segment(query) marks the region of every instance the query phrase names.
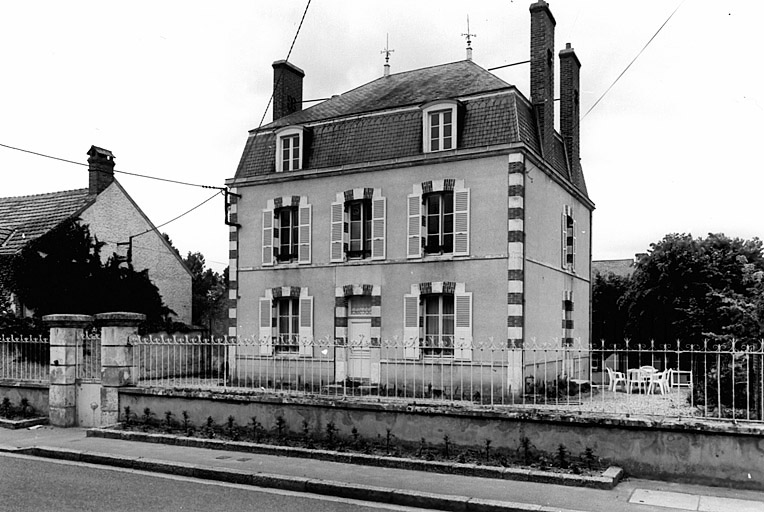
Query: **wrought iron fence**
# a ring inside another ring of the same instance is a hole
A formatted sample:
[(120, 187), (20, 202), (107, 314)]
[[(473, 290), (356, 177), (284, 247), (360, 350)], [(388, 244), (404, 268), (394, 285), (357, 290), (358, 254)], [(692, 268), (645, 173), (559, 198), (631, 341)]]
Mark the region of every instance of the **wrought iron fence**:
[(76, 378), (80, 380), (95, 381), (100, 381), (101, 375), (101, 340), (100, 335), (95, 332), (86, 331), (83, 337), (77, 339), (76, 360)]
[(47, 382), (49, 378), (49, 359), (50, 351), (48, 339), (43, 338), (8, 335), (0, 334), (0, 380), (8, 380), (38, 382)]
[(296, 341), (296, 350), (279, 350), (284, 341), (233, 337), (208, 340), (195, 337), (132, 337), (134, 365), (140, 386), (213, 389), (221, 391), (272, 392), (300, 395), (368, 396), (376, 399), (521, 407), (542, 410), (676, 417), (694, 417), (762, 421), (762, 398), (764, 390), (762, 343), (641, 344), (625, 341), (616, 346), (598, 342), (592, 346), (577, 339), (570, 343), (558, 339), (542, 343), (532, 339), (521, 345), (490, 339), (467, 346), (455, 342), (454, 350), (444, 356), (427, 350), (427, 342), (371, 339), (355, 341), (324, 339)]

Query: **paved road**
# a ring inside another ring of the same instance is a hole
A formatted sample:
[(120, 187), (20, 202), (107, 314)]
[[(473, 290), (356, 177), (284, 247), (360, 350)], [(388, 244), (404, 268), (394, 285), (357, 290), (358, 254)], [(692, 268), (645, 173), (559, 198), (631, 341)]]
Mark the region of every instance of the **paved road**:
[(0, 512), (70, 512), (108, 511), (112, 512), (155, 511), (163, 512), (184, 511), (216, 512), (247, 511), (376, 512), (389, 510), (407, 512), (424, 510), (336, 498), (265, 489), (122, 469), (6, 454), (0, 454)]

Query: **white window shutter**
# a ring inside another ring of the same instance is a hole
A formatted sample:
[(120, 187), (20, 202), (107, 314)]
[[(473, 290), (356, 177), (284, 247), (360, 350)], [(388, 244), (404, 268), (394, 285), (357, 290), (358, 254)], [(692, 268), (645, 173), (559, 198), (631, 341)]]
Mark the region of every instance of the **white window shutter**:
[(342, 262), (345, 260), (344, 239), (344, 202), (333, 202), (331, 205), (331, 236), (330, 259), (331, 262)]
[(259, 325), (259, 354), (268, 356), (273, 354), (272, 333), (272, 300), (269, 298), (260, 298), (259, 301), (260, 318)]
[(561, 265), (563, 269), (567, 268), (567, 217), (565, 208), (564, 207), (561, 217)]
[(274, 242), (273, 237), (274, 225), (274, 211), (270, 209), (267, 209), (262, 211), (262, 266), (269, 266), (273, 265), (273, 248)]
[(455, 324), (454, 359), (472, 361), (472, 292), (455, 293)]
[(469, 216), (470, 204), (469, 189), (454, 190), (454, 255), (465, 256), (469, 256), (469, 228), (470, 220)]
[(301, 297), (299, 300), (300, 305), (299, 334), (299, 355), (312, 356), (313, 352), (313, 297), (307, 296), (309, 297)]
[(411, 359), (419, 359), (420, 351), (419, 305), (419, 295), (407, 294), (404, 297), (404, 358)]
[(421, 196), (418, 194), (412, 194), (408, 196), (407, 209), (408, 215), (407, 238), (407, 258), (417, 258), (421, 257)]
[(372, 198), (372, 242), (371, 260), (384, 260), (386, 256), (386, 203), (386, 198), (382, 197)]
[(311, 264), (311, 227), (312, 205), (307, 204), (299, 206), (299, 230), (298, 238), (299, 242), (298, 255), (298, 263), (303, 264)]
[(573, 228), (572, 226), (573, 231), (572, 235), (573, 239), (572, 244), (572, 249), (573, 261), (571, 266), (571, 270), (575, 270), (577, 256), (576, 258), (577, 246), (577, 239), (576, 235), (577, 225), (575, 219), (573, 221)]

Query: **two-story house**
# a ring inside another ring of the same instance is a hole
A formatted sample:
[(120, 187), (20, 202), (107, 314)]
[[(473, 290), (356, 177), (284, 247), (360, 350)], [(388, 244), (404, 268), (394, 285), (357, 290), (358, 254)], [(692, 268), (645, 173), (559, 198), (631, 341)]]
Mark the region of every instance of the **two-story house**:
[(274, 62), (274, 121), (250, 132), (235, 176), (226, 183), (237, 197), (229, 209), (231, 256), (230, 335), (259, 340), (251, 350), (239, 347), (230, 362), (240, 375), (255, 378), (276, 361), (291, 362), (281, 375), (286, 381), (311, 368), (325, 384), (354, 378), (366, 382), (408, 382), (424, 362), (433, 373), (449, 371), (449, 379), (498, 371), (503, 388), (519, 390), (526, 370), (537, 362), (521, 349), (530, 338), (565, 346), (575, 337), (589, 342), (591, 216), (594, 206), (588, 196), (579, 160), (579, 61), (570, 45), (560, 52), (560, 132), (554, 129), (554, 18), (544, 0), (531, 5), (531, 98), (468, 59), (401, 73), (388, 74), (302, 111), (303, 70), (286, 61)]

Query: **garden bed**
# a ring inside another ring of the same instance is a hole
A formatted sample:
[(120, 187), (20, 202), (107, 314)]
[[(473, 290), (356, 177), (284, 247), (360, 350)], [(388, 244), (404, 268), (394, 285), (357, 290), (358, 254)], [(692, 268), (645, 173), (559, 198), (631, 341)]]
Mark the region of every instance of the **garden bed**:
[(15, 429), (27, 428), (38, 425), (43, 425), (48, 423), (48, 418), (39, 416), (26, 398), (21, 399), (19, 405), (15, 406), (8, 397), (4, 397), (0, 403), (0, 428)]
[(517, 449), (493, 448), (489, 440), (481, 447), (455, 447), (445, 435), (442, 443), (408, 443), (397, 440), (393, 432), (389, 430), (373, 439), (363, 439), (354, 427), (348, 435), (342, 435), (332, 422), (319, 429), (303, 423), (299, 432), (290, 431), (282, 417), (277, 417), (273, 429), (265, 429), (256, 417), (246, 426), (237, 425), (232, 416), (224, 425), (218, 425), (210, 418), (200, 427), (192, 425), (186, 413), (179, 422), (168, 412), (163, 420), (159, 420), (147, 409), (139, 418), (128, 410), (123, 417), (129, 420), (115, 426), (88, 430), (87, 436), (91, 436), (222, 450), (316, 459), (336, 462), (511, 480), (517, 480), (612, 489), (624, 475), (620, 468), (610, 467), (588, 448), (582, 454), (572, 454), (561, 444), (556, 453), (545, 453), (537, 450), (526, 437), (519, 440)]

